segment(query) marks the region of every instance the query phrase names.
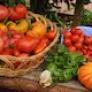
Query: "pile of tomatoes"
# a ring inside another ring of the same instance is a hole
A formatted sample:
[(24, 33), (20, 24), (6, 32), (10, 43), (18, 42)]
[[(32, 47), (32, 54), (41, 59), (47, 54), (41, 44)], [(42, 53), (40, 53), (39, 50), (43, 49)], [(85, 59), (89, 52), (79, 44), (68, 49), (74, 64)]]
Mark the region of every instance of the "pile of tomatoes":
[(8, 18), (12, 20), (17, 20), (18, 19), (25, 18), (27, 13), (28, 12), (26, 7), (22, 4), (19, 4), (14, 7), (9, 7), (2, 5), (0, 5), (0, 21), (4, 20)]
[(69, 31), (64, 31), (63, 33), (64, 37), (64, 41), (62, 42), (66, 45), (64, 46), (67, 46), (69, 50), (73, 52), (77, 51), (80, 52), (87, 57), (87, 58), (92, 57), (92, 35), (90, 36), (85, 35), (82, 30), (83, 29), (81, 29), (77, 27), (76, 27), (74, 28), (73, 28)]
[[(18, 57), (29, 57), (27, 56), (37, 54), (39, 53), (45, 49), (54, 39), (56, 34), (56, 30), (53, 29), (53, 30), (50, 29), (47, 31), (48, 28), (45, 25), (41, 20), (33, 22), (31, 26), (32, 26), (30, 30), (30, 28), (27, 19), (26, 21), (26, 16), (28, 11), (26, 7), (22, 4), (19, 4), (13, 7), (8, 7), (1, 5), (0, 6), (0, 54), (3, 55), (12, 55)], [(4, 19), (5, 21), (7, 18), (7, 24), (3, 23)], [(15, 21), (19, 20), (18, 21), (18, 22)]]

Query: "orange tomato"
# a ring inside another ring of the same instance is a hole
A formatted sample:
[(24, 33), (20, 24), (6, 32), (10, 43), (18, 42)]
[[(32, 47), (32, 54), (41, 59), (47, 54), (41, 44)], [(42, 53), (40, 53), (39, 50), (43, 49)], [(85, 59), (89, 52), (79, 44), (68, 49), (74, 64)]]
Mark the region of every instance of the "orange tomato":
[(48, 39), (52, 41), (55, 37), (56, 35), (56, 30), (52, 30), (48, 32), (47, 31), (47, 35), (46, 33)]
[(36, 22), (32, 24), (32, 28), (30, 32), (30, 30), (26, 33), (29, 35), (36, 37), (43, 37), (46, 33), (46, 26), (41, 22)]
[(8, 31), (8, 29), (6, 25), (2, 23), (0, 23), (0, 30), (6, 32)]
[(45, 37), (41, 39), (34, 51), (35, 54), (39, 53), (44, 50), (47, 46), (49, 42), (49, 40)]

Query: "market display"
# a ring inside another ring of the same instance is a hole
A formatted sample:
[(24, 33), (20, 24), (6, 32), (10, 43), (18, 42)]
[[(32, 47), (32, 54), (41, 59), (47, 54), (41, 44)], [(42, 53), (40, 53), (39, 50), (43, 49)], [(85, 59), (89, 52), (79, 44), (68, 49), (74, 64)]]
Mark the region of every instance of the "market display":
[(59, 31), (58, 33), (57, 28), (55, 24), (56, 23), (53, 23), (48, 19), (44, 17), (41, 15), (30, 12), (28, 10), (25, 5), (21, 4), (16, 4), (18, 5), (10, 7), (4, 5), (0, 5), (0, 25), (0, 62), (1, 60), (0, 67), (0, 71), (4, 71), (1, 73), (0, 72), (0, 76), (5, 76), (12, 77), (16, 76), (23, 75), (34, 68), (38, 67), (44, 60), (45, 55), (57, 41), (59, 36)]
[[(14, 77), (24, 75), (28, 73), (39, 66), (45, 60), (45, 64), (42, 72), (41, 73), (39, 80), (40, 85), (44, 85), (44, 87), (49, 86), (53, 83), (60, 82), (67, 82), (73, 79), (78, 81), (82, 84), (87, 88), (92, 90), (92, 79), (91, 81), (92, 73), (91, 75), (92, 70), (92, 28), (90, 28), (91, 31), (87, 32), (88, 28), (88, 26), (86, 31), (85, 28), (83, 30), (81, 26), (71, 27), (68, 28), (70, 29), (66, 29), (66, 25), (58, 19), (58, 22), (63, 25), (64, 25), (60, 31), (56, 24), (44, 16), (37, 14), (34, 13), (28, 10), (25, 5), (21, 4), (17, 4), (17, 5), (12, 7), (3, 5), (0, 5), (0, 76), (9, 77)], [(56, 16), (55, 19), (57, 19)]]
[(64, 31), (63, 35), (64, 33), (64, 42), (63, 43), (67, 46), (70, 51), (79, 51), (80, 52), (88, 58), (91, 58), (92, 56), (92, 35), (90, 35), (90, 36), (83, 33), (82, 29), (78, 28), (73, 28), (69, 31)]
[[(44, 74), (44, 76), (45, 76), (44, 72), (47, 71), (51, 73), (51, 76), (48, 78), (44, 77), (44, 79), (43, 83), (44, 81), (44, 87), (47, 83), (47, 81), (46, 81), (44, 80), (47, 80), (48, 80), (48, 83), (48, 84), (59, 82), (67, 82), (72, 80), (73, 78), (74, 80), (78, 78), (80, 83), (81, 83), (87, 88), (91, 90), (92, 90), (91, 83), (92, 83), (91, 80), (91, 71), (92, 65), (91, 67), (92, 57), (92, 31), (91, 33), (92, 28), (91, 27), (87, 27), (83, 26), (84, 27), (79, 26), (81, 27), (75, 27), (68, 29), (64, 30), (61, 35), (61, 39), (59, 43), (58, 44), (54, 46), (53, 50), (48, 53), (48, 57), (46, 59), (46, 63), (47, 61), (45, 68), (46, 70), (41, 73)], [(51, 78), (52, 80), (53, 81), (49, 81)], [(50, 73), (48, 73), (47, 76), (49, 76), (48, 74)], [(43, 79), (43, 78), (41, 79), (42, 81)]]

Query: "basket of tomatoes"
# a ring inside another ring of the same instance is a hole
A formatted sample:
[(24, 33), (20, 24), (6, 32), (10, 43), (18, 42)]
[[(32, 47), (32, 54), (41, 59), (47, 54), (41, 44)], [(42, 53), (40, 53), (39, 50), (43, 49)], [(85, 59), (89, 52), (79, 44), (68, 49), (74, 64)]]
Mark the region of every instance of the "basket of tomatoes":
[(87, 59), (92, 60), (92, 27), (84, 26), (77, 26), (79, 27), (75, 27), (70, 29), (63, 32), (63, 37), (61, 38), (61, 42), (70, 50), (68, 51), (75, 52), (79, 52), (84, 55)]
[(57, 41), (59, 36), (59, 31), (58, 33), (56, 25), (49, 20), (44, 17), (40, 15), (29, 12), (25, 6), (21, 4), (19, 4), (14, 7), (8, 7), (1, 5), (0, 6), (0, 76), (13, 77), (23, 75), (30, 72), (31, 71), (36, 68), (44, 61), (46, 54)]

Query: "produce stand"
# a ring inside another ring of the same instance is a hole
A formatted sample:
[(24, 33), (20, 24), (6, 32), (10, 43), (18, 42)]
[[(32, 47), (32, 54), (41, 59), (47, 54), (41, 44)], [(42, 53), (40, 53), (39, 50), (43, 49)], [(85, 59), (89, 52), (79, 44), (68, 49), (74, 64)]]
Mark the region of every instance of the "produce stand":
[[(5, 73), (1, 72), (0, 76), (1, 74), (2, 76), (0, 78), (0, 91), (2, 92), (6, 91), (4, 92), (92, 92), (86, 88), (82, 85), (80, 84), (82, 83), (78, 82), (77, 78), (73, 79), (70, 78), (70, 81), (64, 83), (62, 82), (58, 82), (60, 81), (54, 83), (51, 85), (47, 87), (42, 86), (45, 84), (40, 84), (40, 82), (39, 82), (41, 74), (44, 68), (44, 66), (46, 62), (43, 62), (47, 56), (48, 54), (49, 56), (48, 52), (51, 48), (53, 46), (57, 43), (55, 42), (59, 43), (58, 42), (57, 38), (58, 39), (60, 40), (62, 38), (60, 37), (60, 39), (58, 34), (60, 33), (60, 36), (61, 36), (62, 31), (66, 30), (66, 25), (63, 26), (59, 28), (58, 26), (58, 28), (54, 25), (56, 25), (56, 23), (51, 21), (48, 19), (38, 14), (37, 13), (35, 17), (35, 14), (31, 12), (34, 16), (33, 16), (39, 24), (41, 22), (44, 24), (47, 22), (47, 25), (45, 25), (47, 27), (49, 24), (51, 28), (51, 30), (54, 30), (54, 28), (56, 28), (55, 31), (57, 31), (57, 29), (61, 29), (60, 30), (60, 31), (61, 32), (56, 32), (56, 34), (52, 41), (52, 45), (50, 40), (49, 46), (48, 44), (46, 49), (46, 46), (43, 52), (42, 50), (42, 53), (38, 54), (37, 53), (38, 57), (33, 59), (31, 64), (28, 62), (29, 66), (25, 67), (26, 65), (28, 63), (24, 63), (23, 66), (21, 66), (22, 64), (21, 65), (18, 61), (18, 68), (14, 67), (13, 71), (12, 76), (10, 71), (10, 74), (8, 70), (5, 70)], [(65, 19), (67, 23), (67, 20), (70, 21), (72, 20), (72, 24), (69, 24), (69, 28), (71, 25), (71, 27), (80, 26), (81, 20), (81, 18), (83, 14), (83, 0), (76, 0), (76, 6), (74, 15), (68, 15), (65, 17), (67, 17), (67, 19)], [(28, 61), (31, 60), (31, 59), (28, 60), (28, 58), (26, 59), (21, 58), (21, 59), (20, 58), (16, 58), (16, 60), (13, 58), (8, 58), (9, 62), (14, 60), (16, 61), (20, 60), (20, 61)], [(24, 69), (25, 72), (26, 73), (22, 74), (22, 72), (21, 70), (19, 73), (18, 73), (14, 75), (15, 70), (20, 69), (21, 69), (21, 67), (24, 67)], [(62, 18), (62, 16), (61, 15), (63, 15), (63, 17), (64, 17), (66, 16), (65, 15), (61, 14), (57, 14)], [(7, 61), (7, 57), (6, 55), (4, 59), (0, 58), (3, 60)], [(28, 51), (27, 53), (29, 57), (30, 56), (31, 58), (31, 56)], [(5, 68), (9, 68), (6, 64), (4, 67)], [(44, 11), (44, 10), (39, 12), (37, 11), (35, 12), (40, 13)], [(25, 70), (28, 68), (27, 74)], [(15, 64), (16, 63), (12, 63), (13, 65), (14, 66)], [(19, 76), (17, 75), (22, 75), (24, 76)], [(15, 22), (15, 18), (13, 21)], [(25, 3), (23, 2), (22, 2), (23, 4)], [(29, 9), (31, 8), (29, 7), (28, 7)], [(33, 19), (32, 22), (34, 22)], [(31, 25), (30, 29), (32, 27)], [(6, 18), (6, 20), (5, 23), (7, 20)], [(46, 20), (45, 22), (43, 21)], [(33, 56), (33, 51), (32, 54)], [(79, 66), (82, 64), (78, 65)], [(66, 79), (68, 80), (67, 77)], [(24, 35), (26, 35), (25, 33)], [(36, 36), (38, 36), (37, 34)], [(24, 56), (26, 56), (25, 54)], [(37, 67), (36, 65), (37, 63)], [(26, 75), (23, 75), (25, 74), (26, 74)], [(40, 19), (40, 22), (39, 21)], [(64, 41), (64, 38), (63, 39)], [(76, 78), (76, 75), (75, 76)], [(3, 76), (5, 77), (2, 77)]]

